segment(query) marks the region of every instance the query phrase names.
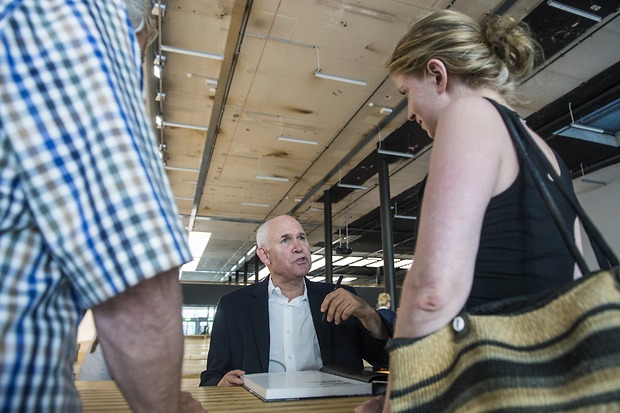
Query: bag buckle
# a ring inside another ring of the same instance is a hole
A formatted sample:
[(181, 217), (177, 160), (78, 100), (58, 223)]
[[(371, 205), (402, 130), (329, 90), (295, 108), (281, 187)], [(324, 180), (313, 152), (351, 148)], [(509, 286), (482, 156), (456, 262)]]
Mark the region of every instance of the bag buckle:
[(469, 314), (465, 312), (462, 312), (453, 318), (451, 325), (454, 334), (453, 339), (454, 342), (459, 342), (465, 339), (469, 334), (471, 330), (471, 323), (469, 318)]

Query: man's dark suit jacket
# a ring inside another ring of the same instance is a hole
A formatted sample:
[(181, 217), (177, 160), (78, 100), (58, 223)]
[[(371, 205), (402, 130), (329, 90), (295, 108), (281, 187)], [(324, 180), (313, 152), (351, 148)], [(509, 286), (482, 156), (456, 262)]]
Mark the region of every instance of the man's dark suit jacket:
[[(220, 299), (212, 330), (206, 370), (201, 373), (200, 386), (216, 385), (227, 372), (234, 369), (244, 370), (247, 374), (254, 373), (268, 372), (270, 344), (268, 296), (268, 277), (262, 282), (248, 286), (225, 295)], [(314, 325), (324, 365), (334, 364), (363, 369), (363, 358), (375, 367), (388, 367), (388, 355), (385, 349), (386, 341), (374, 339), (358, 319), (353, 316), (337, 325), (322, 321), (321, 305), (326, 295), (332, 291), (335, 285), (313, 282), (306, 279), (307, 293)], [(354, 288), (343, 287), (354, 293)]]

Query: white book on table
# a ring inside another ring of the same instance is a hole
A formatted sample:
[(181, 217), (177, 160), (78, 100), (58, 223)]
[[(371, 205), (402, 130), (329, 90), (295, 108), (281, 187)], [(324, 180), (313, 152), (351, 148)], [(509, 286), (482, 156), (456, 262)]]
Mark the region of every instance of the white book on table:
[(243, 376), (244, 382), (243, 386), (258, 397), (265, 401), (290, 400), (306, 398), (372, 395), (372, 383), (352, 379), (319, 371), (299, 371), (295, 372), (261, 373), (247, 374)]

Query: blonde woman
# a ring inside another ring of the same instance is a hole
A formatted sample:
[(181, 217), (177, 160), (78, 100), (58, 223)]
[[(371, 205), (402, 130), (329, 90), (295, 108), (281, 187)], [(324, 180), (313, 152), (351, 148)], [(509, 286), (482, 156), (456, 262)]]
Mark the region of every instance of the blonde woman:
[[(450, 11), (439, 11), (415, 23), (398, 43), (388, 63), (388, 69), (398, 89), (408, 100), (408, 119), (417, 122), (434, 140), (427, 182), (422, 204), (419, 234), (415, 253), (416, 259), (404, 282), (394, 337), (420, 337), (433, 333), (450, 322), (463, 308), (511, 297), (546, 292), (571, 281), (576, 274), (574, 262), (529, 175), (523, 168), (502, 118), (491, 100), (509, 108), (519, 83), (529, 75), (538, 54), (538, 48), (524, 23), (507, 17), (492, 17), (481, 25), (466, 15)], [(528, 131), (567, 186), (571, 188), (571, 176), (565, 165), (536, 133)], [(552, 195), (558, 203), (564, 221), (570, 227), (576, 224), (576, 215), (553, 187)], [(383, 400), (373, 400), (359, 407), (358, 411), (380, 411)], [(390, 411), (388, 402), (383, 411)]]

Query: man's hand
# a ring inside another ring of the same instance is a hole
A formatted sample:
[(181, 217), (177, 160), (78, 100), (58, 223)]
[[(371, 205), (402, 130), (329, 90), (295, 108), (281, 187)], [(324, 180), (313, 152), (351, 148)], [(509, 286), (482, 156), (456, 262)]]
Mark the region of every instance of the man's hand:
[(327, 321), (329, 322), (333, 321), (338, 325), (342, 320), (346, 320), (351, 316), (355, 316), (361, 320), (365, 318), (372, 317), (370, 313), (374, 313), (374, 309), (366, 302), (354, 294), (343, 288), (339, 288), (328, 294), (321, 305), (321, 312), (327, 312)]
[(246, 372), (242, 370), (236, 369), (237, 370), (232, 370), (227, 373), (223, 377), (218, 384), (218, 386), (236, 386), (244, 384), (242, 377)]
[(183, 391), (180, 398), (181, 400), (181, 413), (208, 413), (202, 406), (200, 402), (194, 399), (192, 395), (188, 392)]
[(368, 331), (375, 337), (379, 339), (385, 339), (389, 338), (389, 333), (384, 326), (380, 315), (365, 301), (349, 291), (343, 288), (338, 288), (326, 296), (321, 306), (321, 312), (326, 313), (326, 320), (329, 322), (333, 321), (338, 324), (352, 316), (357, 317)]
[(355, 408), (354, 413), (380, 413), (384, 410), (385, 397), (384, 395), (380, 395), (366, 401), (360, 405)]

